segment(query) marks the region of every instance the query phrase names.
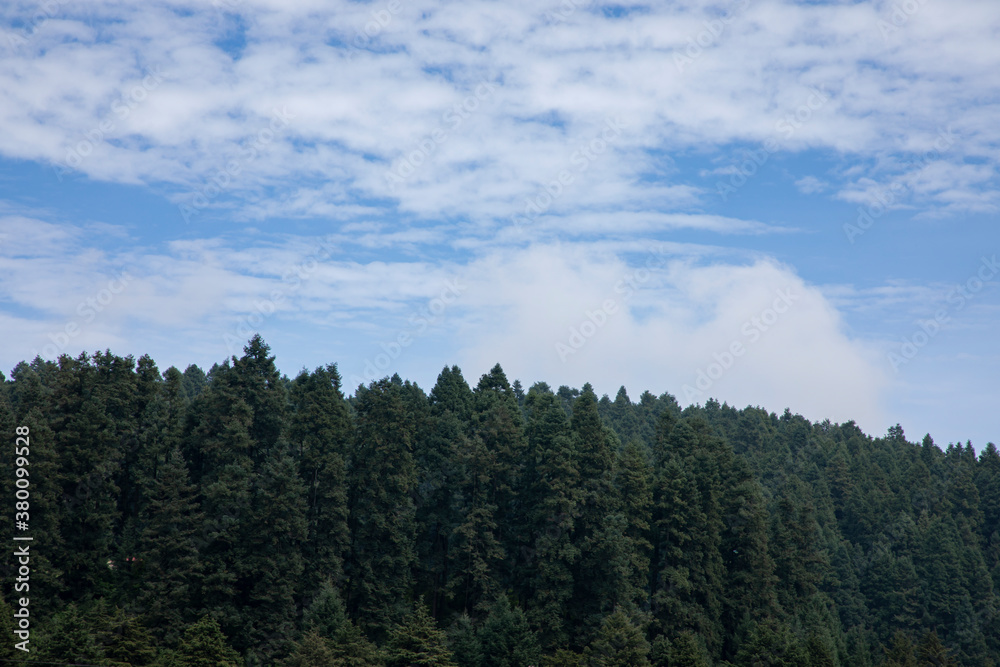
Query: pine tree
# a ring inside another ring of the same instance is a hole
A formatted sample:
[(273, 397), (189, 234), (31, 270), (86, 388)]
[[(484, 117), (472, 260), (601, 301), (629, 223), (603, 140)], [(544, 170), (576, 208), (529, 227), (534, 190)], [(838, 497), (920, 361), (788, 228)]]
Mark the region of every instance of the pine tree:
[(722, 501), (724, 493), (716, 442), (696, 430), (687, 418), (671, 428), (661, 448), (666, 459), (660, 468), (655, 490), (657, 550), (659, 559), (653, 591), (653, 608), (660, 632), (671, 638), (686, 630), (702, 636), (711, 651), (718, 651), (722, 637), (720, 618), (722, 613), (725, 571), (721, 553), (724, 527)]
[(307, 494), (307, 537), (303, 549), (303, 559), (309, 565), (302, 580), (302, 591), (313, 591), (327, 578), (339, 584), (344, 578), (343, 559), (350, 545), (348, 524), (347, 460), (352, 432), (350, 415), (341, 390), (341, 378), (334, 364), (309, 372), (303, 371), (292, 384), (290, 395), (294, 408), (290, 421), (288, 438), (299, 462), (299, 470)]
[(584, 664), (590, 667), (649, 667), (650, 663), (648, 657), (650, 648), (641, 630), (633, 624), (623, 610), (618, 609), (605, 617), (598, 632), (591, 643), (587, 646), (584, 656)]
[(218, 623), (210, 617), (207, 616), (186, 628), (179, 646), (173, 658), (173, 667), (242, 667), (244, 663), (241, 657), (228, 643)]
[(691, 631), (682, 631), (668, 646), (665, 663), (669, 667), (709, 667), (711, 663), (708, 658), (706, 650)]
[(154, 663), (158, 654), (156, 644), (150, 631), (141, 623), (139, 619), (126, 613), (120, 609), (116, 609), (108, 619), (106, 631), (104, 652), (108, 660), (133, 667), (143, 667)]
[(630, 556), (631, 542), (626, 538), (627, 521), (621, 510), (621, 499), (614, 483), (614, 453), (611, 446), (611, 436), (598, 415), (596, 396), (588, 383), (573, 404), (571, 425), (579, 478), (579, 497), (574, 535), (574, 541), (580, 554), (574, 573), (574, 594), (570, 608), (572, 622), (579, 627), (583, 638), (597, 630), (603, 616), (612, 612), (620, 603), (634, 609), (640, 596), (632, 587), (634, 581)]
[(916, 649), (921, 667), (950, 667), (957, 664), (952, 658), (949, 651), (943, 646), (935, 631), (927, 631)]
[[(466, 434), (474, 395), (457, 366), (442, 369), (428, 400), (421, 393), (411, 392), (410, 408), (412, 413), (420, 414), (418, 434), (413, 448), (418, 477), (417, 510), (417, 544), (419, 569), (416, 590), (428, 598), (433, 615), (441, 617), (446, 597), (452, 598), (465, 580), (466, 584), (461, 608), (468, 609), (476, 603), (468, 579), (481, 577), (488, 566), (473, 566), (477, 528), (466, 524), (461, 533), (466, 539), (462, 550), (468, 552), (459, 556), (452, 551), (456, 529), (469, 512), (466, 503), (458, 500), (457, 486), (462, 475), (459, 451), (466, 450)], [(453, 572), (453, 564), (460, 568), (468, 563), (470, 571), (464, 575)], [(472, 511), (474, 517), (481, 512)]]
[(653, 474), (641, 445), (634, 440), (627, 443), (620, 452), (616, 466), (615, 485), (622, 504), (621, 513), (626, 523), (624, 534), (626, 542), (624, 553), (628, 556), (627, 579), (618, 603), (632, 616), (647, 608), (650, 562), (652, 547), (649, 537), (651, 533), (653, 497), (651, 479)]
[(897, 630), (893, 636), (891, 645), (886, 650), (886, 654), (885, 667), (918, 667), (914, 646), (911, 640), (904, 632)]
[(61, 611), (53, 616), (48, 622), (43, 635), (38, 642), (40, 656), (46, 661), (68, 663), (78, 663), (101, 664), (105, 659), (105, 655), (98, 637), (100, 623), (94, 623), (92, 616), (86, 613), (75, 603), (70, 603)]
[(482, 646), (477, 635), (475, 625), (469, 615), (463, 612), (453, 623), (449, 629), (447, 635), (448, 646), (458, 667), (480, 667), (483, 659)]
[(447, 667), (455, 667), (451, 652), (447, 648), (444, 632), (437, 628), (436, 624), (420, 599), (401, 624), (393, 628), (390, 634), (386, 649), (386, 667), (432, 666)]
[(289, 656), (283, 663), (284, 667), (339, 667), (329, 642), (315, 630), (310, 630), (303, 636), (301, 640), (295, 643)]
[[(523, 554), (532, 548), (528, 512), (525, 499), (526, 492), (525, 463), (530, 453), (519, 399), (498, 363), (489, 372), (481, 377), (475, 389), (468, 436), (482, 443), (492, 468), (489, 478), (489, 488), (484, 498), (486, 504), (492, 506), (492, 519), (496, 526), (495, 536), (506, 558), (504, 567), (499, 568), (496, 576), (502, 589), (517, 587), (523, 580), (525, 573), (517, 568), (516, 554)], [(481, 528), (482, 541), (481, 552), (486, 553), (489, 540)]]
[(490, 612), (478, 633), (478, 638), (482, 653), (481, 667), (518, 667), (537, 664), (540, 657), (540, 651), (536, 635), (529, 627), (527, 618), (520, 608), (512, 608), (506, 596), (500, 596), (490, 608)]
[(160, 468), (148, 496), (142, 516), (145, 527), (140, 537), (138, 558), (142, 568), (143, 585), (139, 597), (139, 603), (151, 628), (168, 643), (174, 644), (182, 627), (192, 620), (188, 617), (201, 568), (195, 537), (203, 518), (196, 501), (194, 487), (189, 483), (186, 464), (179, 449), (174, 449)]
[(350, 582), (349, 608), (355, 613), (363, 629), (372, 637), (383, 637), (389, 625), (403, 616), (413, 582), (412, 568), (415, 560), (415, 513), (413, 494), (416, 484), (416, 473), (412, 453), (413, 429), (403, 401), (400, 382), (386, 379), (371, 383), (367, 389), (360, 389), (356, 397), (357, 422), (354, 448), (350, 468), (352, 548), (348, 574)]
[(351, 621), (347, 615), (345, 606), (337, 590), (328, 579), (321, 586), (319, 591), (303, 614), (303, 625), (307, 634), (315, 633), (324, 640), (323, 649), (314, 641), (310, 640), (310, 651), (315, 651), (317, 655), (324, 655), (327, 649), (336, 667), (364, 667), (381, 664), (381, 657), (378, 650)]
[(528, 428), (529, 442), (532, 449), (532, 466), (528, 504), (534, 544), (529, 553), (530, 593), (529, 616), (536, 627), (543, 647), (549, 649), (567, 645), (570, 640), (571, 619), (569, 606), (574, 592), (574, 574), (580, 554), (574, 538), (575, 527), (579, 511), (580, 477), (566, 415), (552, 393), (533, 385), (524, 403), (530, 412)]

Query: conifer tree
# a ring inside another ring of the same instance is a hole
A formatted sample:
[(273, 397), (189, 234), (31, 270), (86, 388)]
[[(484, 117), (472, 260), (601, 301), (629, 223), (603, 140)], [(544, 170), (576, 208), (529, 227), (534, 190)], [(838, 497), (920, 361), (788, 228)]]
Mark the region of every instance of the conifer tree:
[(533, 386), (529, 391), (525, 405), (530, 411), (528, 430), (529, 442), (532, 449), (532, 471), (529, 501), (531, 526), (534, 543), (530, 552), (531, 598), (529, 615), (539, 634), (542, 646), (549, 649), (567, 645), (570, 640), (571, 619), (569, 606), (574, 592), (574, 574), (580, 554), (574, 535), (579, 510), (580, 474), (566, 414), (552, 393)]
[(478, 632), (478, 637), (482, 658), (480, 664), (484, 667), (518, 667), (537, 664), (541, 655), (536, 635), (529, 627), (527, 618), (521, 608), (512, 608), (506, 596), (499, 596), (490, 608), (489, 614)]
[(451, 652), (447, 648), (444, 632), (439, 629), (420, 599), (411, 612), (406, 615), (402, 622), (392, 629), (386, 647), (386, 667), (409, 667), (413, 666), (440, 667), (455, 667)]
[(480, 667), (483, 659), (482, 646), (477, 635), (475, 624), (467, 613), (463, 612), (453, 623), (447, 634), (448, 647), (452, 652), (455, 663), (460, 667)]
[(350, 469), (352, 547), (348, 573), (350, 585), (349, 607), (356, 615), (363, 629), (371, 636), (379, 638), (406, 612), (405, 602), (411, 591), (415, 558), (415, 511), (413, 496), (417, 481), (412, 452), (413, 430), (402, 396), (402, 384), (397, 379), (372, 382), (368, 388), (360, 388), (356, 397), (356, 430)]
[[(493, 516), (497, 529), (495, 536), (506, 558), (506, 566), (501, 568), (497, 577), (501, 586), (506, 589), (516, 586), (524, 576), (516, 568), (515, 554), (522, 554), (531, 548), (529, 522), (525, 496), (527, 491), (525, 465), (530, 453), (525, 431), (525, 424), (518, 398), (500, 365), (496, 364), (490, 371), (482, 376), (475, 388), (469, 434), (470, 438), (478, 438), (495, 468), (490, 477), (490, 488), (485, 497), (486, 502), (494, 507)], [(483, 549), (488, 545), (484, 540)]]
[(352, 426), (349, 412), (341, 390), (341, 380), (335, 364), (315, 369), (312, 373), (304, 371), (293, 382), (290, 393), (294, 411), (290, 419), (288, 438), (299, 464), (300, 475), (305, 486), (307, 507), (306, 511), (307, 537), (303, 549), (303, 559), (308, 564), (302, 582), (302, 590), (308, 593), (315, 590), (326, 578), (339, 583), (345, 578), (343, 560), (350, 544), (348, 521), (347, 459), (352, 433)]
[(193, 604), (193, 597), (201, 572), (201, 563), (197, 549), (195, 538), (203, 518), (197, 504), (193, 485), (189, 483), (186, 465), (180, 450), (175, 448), (160, 467), (148, 493), (142, 517), (144, 528), (140, 537), (138, 557), (142, 570), (143, 583), (138, 601), (151, 628), (168, 643), (174, 643), (182, 627), (192, 620), (188, 616)]
[(626, 536), (627, 521), (621, 511), (621, 498), (614, 484), (614, 455), (608, 430), (601, 422), (598, 413), (596, 396), (588, 383), (573, 404), (571, 425), (579, 479), (579, 496), (574, 534), (574, 541), (580, 556), (575, 568), (573, 601), (570, 607), (572, 620), (584, 637), (596, 630), (604, 616), (621, 604), (634, 608), (638, 601), (638, 593), (633, 588), (634, 578), (631, 570), (630, 543)]
[(244, 662), (237, 652), (229, 645), (218, 623), (210, 617), (206, 616), (186, 628), (179, 646), (171, 661), (170, 667), (242, 667)]
[(649, 667), (650, 663), (648, 657), (650, 648), (641, 630), (631, 622), (627, 614), (622, 609), (617, 609), (612, 613), (606, 616), (592, 642), (588, 645), (584, 654), (584, 664), (590, 667)]

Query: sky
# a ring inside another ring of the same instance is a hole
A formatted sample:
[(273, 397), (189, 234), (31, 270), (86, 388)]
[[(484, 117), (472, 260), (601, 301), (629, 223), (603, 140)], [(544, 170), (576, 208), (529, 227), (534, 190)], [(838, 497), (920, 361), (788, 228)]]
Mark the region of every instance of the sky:
[(995, 0), (900, 0), (888, 2), (753, 0), (611, 4), (581, 0), (422, 2), (411, 0), (219, 0), (203, 1), (11, 0), (0, 5), (0, 369), (6, 373), (20, 361), (108, 349), (119, 355), (152, 355), (161, 369), (222, 363), (259, 332), (287, 375), (336, 362), (348, 389), (395, 372), (429, 390), (443, 366), (457, 364), (471, 383), (497, 363), (522, 384), (593, 385), (598, 394), (668, 392), (683, 405), (716, 400), (839, 423), (851, 420), (876, 437), (898, 422), (912, 441), (929, 432), (937, 444), (1000, 442), (997, 325), (1000, 321), (1000, 176), (1000, 7)]

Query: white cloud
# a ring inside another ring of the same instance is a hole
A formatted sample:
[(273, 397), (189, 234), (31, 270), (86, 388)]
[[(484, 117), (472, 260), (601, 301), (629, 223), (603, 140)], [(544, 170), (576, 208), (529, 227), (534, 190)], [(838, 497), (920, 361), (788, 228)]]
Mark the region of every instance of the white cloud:
[[(11, 157), (62, 163), (106, 121), (115, 123), (76, 167), (91, 178), (156, 184), (186, 203), (267, 124), (274, 108), (287, 108), (296, 118), (255, 160), (247, 161), (214, 205), (234, 206), (228, 197), (268, 189), (253, 214), (356, 215), (351, 206), (361, 196), (387, 197), (421, 218), (444, 214), (488, 221), (504, 216), (570, 164), (573, 154), (610, 117), (619, 117), (629, 129), (580, 178), (580, 186), (557, 203), (559, 213), (579, 212), (621, 201), (654, 201), (666, 210), (684, 211), (697, 203), (697, 192), (667, 173), (650, 179), (647, 152), (701, 149), (778, 138), (783, 151), (816, 148), (864, 156), (914, 154), (951, 122), (959, 139), (946, 160), (913, 181), (914, 197), (949, 211), (993, 211), (997, 160), (996, 93), (1000, 87), (1000, 57), (993, 44), (999, 18), (990, 0), (927, 5), (885, 40), (877, 27), (892, 9), (864, 4), (803, 5), (777, 0), (754, 1), (680, 71), (673, 63), (705, 29), (710, 13), (693, 3), (656, 6), (615, 19), (583, 7), (558, 22), (545, 14), (559, 8), (523, 3), (474, 3), (427, 9), (407, 2), (371, 40), (372, 51), (331, 45), (352, 42), (384, 5), (250, 2), (233, 3), (238, 17), (191, 2), (59, 4), (58, 13), (21, 42), (0, 44), (0, 120), (5, 125), (0, 152)], [(443, 129), (447, 137), (397, 192), (386, 187), (385, 171), (428, 136)], [(157, 67), (164, 79), (121, 119), (112, 107)], [(457, 125), (444, 118), (486, 79), (498, 89)], [(236, 58), (212, 44), (241, 30), (246, 43)], [(812, 91), (825, 85), (830, 100), (803, 113)], [(30, 18), (36, 7), (27, 3), (7, 8), (8, 19)], [(964, 155), (984, 158), (982, 166), (963, 165)]]

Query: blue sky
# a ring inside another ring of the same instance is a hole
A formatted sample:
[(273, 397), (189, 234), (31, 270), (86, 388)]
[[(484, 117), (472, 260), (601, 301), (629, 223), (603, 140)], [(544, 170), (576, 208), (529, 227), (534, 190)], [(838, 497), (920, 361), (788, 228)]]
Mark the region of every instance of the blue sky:
[(395, 371), (429, 389), (443, 365), (458, 364), (472, 381), (497, 362), (522, 383), (593, 384), (600, 393), (670, 392), (685, 404), (710, 398), (840, 422), (852, 419), (876, 436), (898, 421), (912, 440), (929, 432), (940, 445), (970, 439), (977, 448), (1000, 439), (997, 336), (1000, 308), (998, 149), (1000, 142), (1000, 10), (994, 1), (816, 2), (748, 0), (617, 5), (587, 2), (368, 2), (248, 0), (118, 2), (54, 0), (47, 3), (7, 2), (0, 9), (0, 362), (5, 373), (20, 360), (108, 348), (119, 354), (151, 354), (162, 367), (221, 362), (258, 331), (271, 346), (286, 374), (336, 361), (349, 387)]

